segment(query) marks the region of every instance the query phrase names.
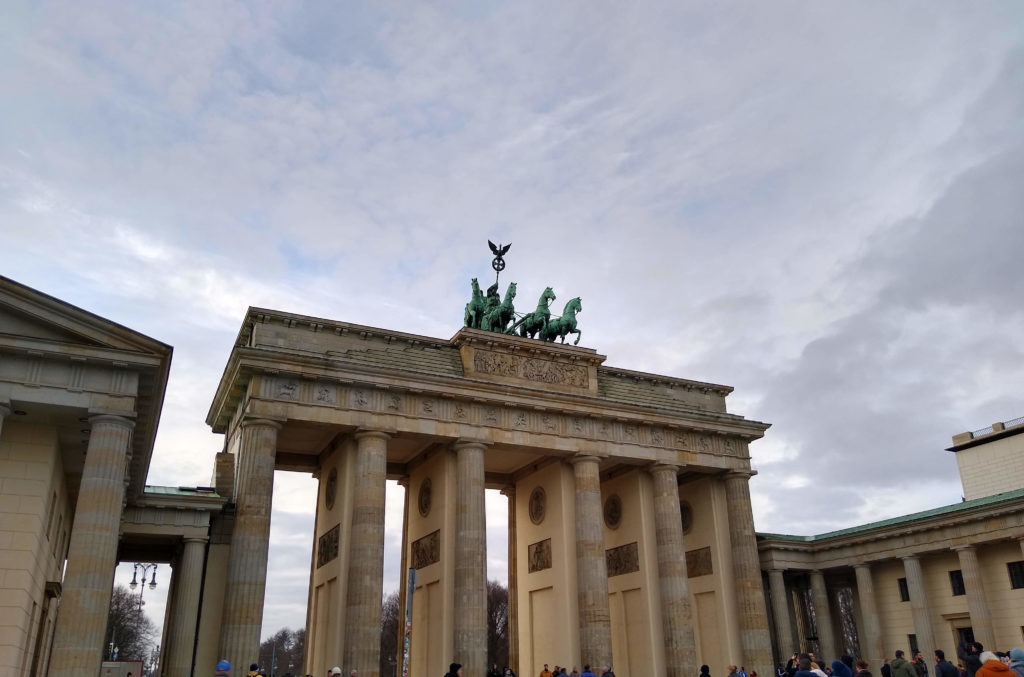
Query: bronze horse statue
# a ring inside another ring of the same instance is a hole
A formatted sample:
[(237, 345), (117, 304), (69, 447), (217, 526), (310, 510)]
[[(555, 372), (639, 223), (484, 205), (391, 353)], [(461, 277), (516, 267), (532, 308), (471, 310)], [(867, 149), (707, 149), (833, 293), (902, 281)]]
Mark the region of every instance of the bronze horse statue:
[(547, 287), (539, 298), (538, 304), (536, 310), (527, 314), (517, 323), (520, 336), (534, 338), (537, 333), (542, 332), (547, 325), (549, 321), (551, 313), (549, 306), (550, 302), (557, 298), (551, 287)]
[(477, 278), (471, 279), (472, 293), (471, 300), (465, 305), (465, 313), (464, 326), (479, 329), (481, 325), (486, 306), (483, 294), (481, 291)]
[(504, 333), (509, 324), (514, 320), (515, 312), (513, 303), (516, 293), (516, 282), (511, 282), (504, 298), (500, 304), (486, 311), (483, 317), (480, 328), (484, 330)]
[(581, 297), (575, 297), (567, 303), (560, 317), (549, 320), (546, 326), (540, 332), (540, 339), (553, 342), (556, 337), (561, 337), (561, 343), (565, 343), (566, 334), (575, 333), (577, 337), (572, 345), (577, 345), (581, 338), (581, 332), (577, 327), (576, 314), (582, 310)]

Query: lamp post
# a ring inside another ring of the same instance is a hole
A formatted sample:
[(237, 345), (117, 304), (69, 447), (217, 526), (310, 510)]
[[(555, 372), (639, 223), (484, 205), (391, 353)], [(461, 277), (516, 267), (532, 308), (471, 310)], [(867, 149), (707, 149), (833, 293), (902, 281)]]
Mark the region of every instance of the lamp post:
[(141, 609), (144, 604), (143, 596), (147, 584), (146, 579), (147, 574), (152, 571), (148, 585), (151, 590), (155, 589), (157, 585), (155, 574), (156, 575), (157, 564), (153, 563), (134, 563), (133, 578), (129, 585), (130, 588), (133, 592), (139, 585), (137, 579), (139, 570), (142, 570), (142, 585), (139, 592), (138, 611), (141, 615)]

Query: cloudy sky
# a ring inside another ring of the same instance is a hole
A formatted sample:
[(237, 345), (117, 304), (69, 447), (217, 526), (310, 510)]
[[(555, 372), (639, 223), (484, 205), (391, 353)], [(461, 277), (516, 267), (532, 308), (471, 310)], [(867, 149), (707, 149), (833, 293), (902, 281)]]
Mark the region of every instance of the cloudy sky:
[[(950, 435), (1024, 414), (1020, 253), (1024, 246), (1024, 5), (1016, 2), (515, 3), (63, 3), (10, 0), (0, 13), (0, 273), (174, 345), (175, 357), (149, 483), (206, 485), (220, 440), (203, 421), (246, 306), (255, 305), (447, 338), (459, 329), (470, 277), (490, 274), (486, 239), (513, 243), (506, 274), (527, 298), (551, 284), (561, 298), (583, 296), (582, 344), (606, 354), (611, 365), (733, 385), (730, 410), (774, 425), (753, 447), (755, 520), (759, 531), (816, 533), (961, 500)], [(309, 477), (277, 473), (267, 631), (304, 622), (313, 505)], [(490, 496), (491, 576), (503, 578), (504, 504)], [(397, 586), (398, 510), (388, 512), (388, 582)], [(401, 489), (391, 485), (388, 504), (401, 510)], [(149, 608), (159, 616), (162, 585)]]

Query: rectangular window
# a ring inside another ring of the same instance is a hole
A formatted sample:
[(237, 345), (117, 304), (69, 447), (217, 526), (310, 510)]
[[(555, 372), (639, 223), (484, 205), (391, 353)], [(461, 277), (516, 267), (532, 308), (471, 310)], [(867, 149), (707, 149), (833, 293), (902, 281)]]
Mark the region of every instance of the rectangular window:
[(964, 582), (961, 570), (953, 570), (948, 572), (953, 596), (961, 596), (965, 595), (965, 589)]
[(910, 655), (910, 659), (912, 660), (919, 650), (917, 638), (916, 634), (907, 635)]
[(909, 591), (906, 578), (898, 578), (898, 585), (900, 598), (902, 602), (910, 601)]
[(1024, 588), (1024, 561), (1016, 561), (1007, 564), (1012, 589), (1017, 589)]

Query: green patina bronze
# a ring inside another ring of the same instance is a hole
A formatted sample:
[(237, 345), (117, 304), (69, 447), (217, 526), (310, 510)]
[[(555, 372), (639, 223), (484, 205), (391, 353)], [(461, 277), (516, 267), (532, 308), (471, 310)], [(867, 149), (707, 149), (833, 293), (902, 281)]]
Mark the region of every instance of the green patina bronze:
[[(550, 303), (557, 298), (551, 287), (547, 287), (541, 295), (535, 310), (522, 316), (517, 320), (513, 303), (516, 295), (516, 282), (510, 283), (503, 300), (499, 294), (497, 281), (487, 289), (486, 294), (482, 292), (477, 277), (471, 280), (472, 295), (465, 307), (464, 323), (466, 327), (499, 333), (514, 334), (518, 328), (519, 336), (554, 342), (557, 337), (564, 343), (567, 334), (576, 334), (575, 345), (581, 340), (581, 332), (577, 327), (576, 314), (583, 310), (580, 297), (572, 298), (566, 305), (560, 317), (551, 319)], [(487, 241), (495, 257), (492, 266), (498, 275), (505, 266), (503, 256), (512, 245), (497, 245)]]
[(549, 321), (551, 313), (549, 307), (549, 303), (557, 298), (551, 287), (547, 287), (542, 294), (538, 302), (536, 310), (527, 314), (515, 324), (518, 328), (520, 336), (532, 338), (545, 329)]

